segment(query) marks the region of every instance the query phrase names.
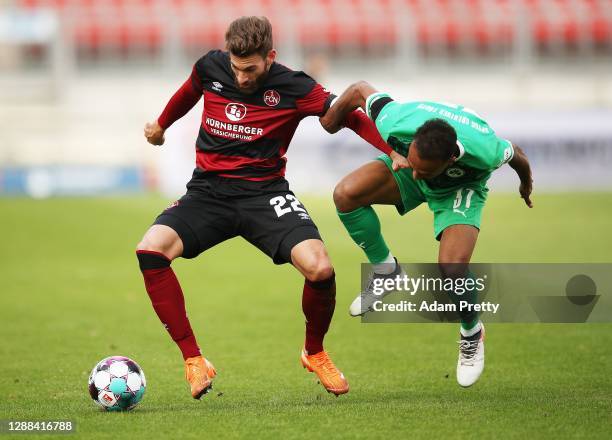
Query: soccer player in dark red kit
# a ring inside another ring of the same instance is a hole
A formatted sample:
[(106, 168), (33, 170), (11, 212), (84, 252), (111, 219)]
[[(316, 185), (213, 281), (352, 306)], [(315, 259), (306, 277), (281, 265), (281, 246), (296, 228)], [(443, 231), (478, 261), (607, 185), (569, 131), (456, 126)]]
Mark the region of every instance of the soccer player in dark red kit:
[[(204, 251), (235, 236), (241, 236), (270, 257), (275, 264), (290, 263), (305, 276), (301, 305), (306, 319), (306, 335), (301, 357), (303, 366), (316, 374), (327, 391), (339, 395), (349, 392), (348, 382), (324, 350), (323, 341), (335, 309), (335, 286), (334, 271), (318, 230), (304, 207), (289, 188), (284, 176), (287, 148), (301, 119), (308, 116), (323, 116), (335, 97), (305, 73), (292, 70), (275, 62), (276, 52), (273, 48), (271, 23), (264, 17), (243, 17), (231, 22), (225, 36), (227, 52), (216, 50), (210, 51), (196, 62), (190, 77), (174, 95), (156, 122), (145, 125), (145, 135), (149, 143), (162, 146), (166, 129), (190, 110), (204, 95), (204, 109), (196, 145), (196, 166), (184, 196), (160, 214), (137, 246), (137, 255), (147, 291), (158, 316), (181, 351), (185, 361), (186, 380), (190, 383), (192, 396), (197, 399), (210, 390), (216, 372), (212, 364), (202, 356), (186, 314), (182, 289), (170, 266), (176, 257), (194, 258)], [(381, 138), (374, 125), (362, 111), (353, 111), (343, 123), (384, 153), (391, 153), (391, 149)]]

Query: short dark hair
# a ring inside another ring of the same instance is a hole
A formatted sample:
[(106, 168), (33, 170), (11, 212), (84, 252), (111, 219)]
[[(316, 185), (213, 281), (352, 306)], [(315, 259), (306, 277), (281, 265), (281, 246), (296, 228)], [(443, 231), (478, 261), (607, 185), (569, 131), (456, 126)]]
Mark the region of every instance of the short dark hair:
[(447, 122), (441, 119), (430, 119), (418, 128), (414, 137), (414, 141), (420, 158), (426, 160), (438, 160), (445, 161), (450, 159), (457, 151), (457, 134), (453, 127)]
[(258, 54), (265, 58), (273, 47), (272, 28), (270, 21), (265, 16), (243, 16), (233, 21), (229, 26), (225, 35), (226, 49), (232, 54), (239, 57), (244, 57)]

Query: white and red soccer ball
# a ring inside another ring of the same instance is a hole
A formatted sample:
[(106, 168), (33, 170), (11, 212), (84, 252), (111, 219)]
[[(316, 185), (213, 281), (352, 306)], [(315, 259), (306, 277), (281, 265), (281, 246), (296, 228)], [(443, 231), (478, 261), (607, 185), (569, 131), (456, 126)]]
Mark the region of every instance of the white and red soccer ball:
[(143, 371), (136, 362), (127, 357), (119, 356), (112, 356), (104, 359), (97, 364), (93, 369), (90, 375), (88, 384), (90, 396), (100, 406), (106, 410), (111, 411), (125, 411), (133, 409), (141, 400), (146, 390), (146, 379)]

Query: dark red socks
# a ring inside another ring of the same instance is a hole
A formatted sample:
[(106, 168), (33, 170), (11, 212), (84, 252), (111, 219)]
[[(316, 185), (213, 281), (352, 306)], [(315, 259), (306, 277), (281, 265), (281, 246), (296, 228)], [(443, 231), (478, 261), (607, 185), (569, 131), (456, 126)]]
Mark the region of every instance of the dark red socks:
[(313, 282), (305, 280), (303, 291), (302, 304), (302, 309), (306, 319), (306, 337), (305, 348), (308, 354), (315, 354), (323, 350), (323, 339), (328, 330), (335, 308), (335, 297), (336, 293), (335, 274), (329, 278), (322, 281)]
[(143, 275), (146, 289), (151, 300), (153, 307), (159, 318), (181, 351), (184, 359), (201, 355), (200, 351), (186, 314), (183, 292), (177, 279), (170, 265), (170, 261), (162, 254), (157, 252), (138, 250), (137, 255), (141, 271)]

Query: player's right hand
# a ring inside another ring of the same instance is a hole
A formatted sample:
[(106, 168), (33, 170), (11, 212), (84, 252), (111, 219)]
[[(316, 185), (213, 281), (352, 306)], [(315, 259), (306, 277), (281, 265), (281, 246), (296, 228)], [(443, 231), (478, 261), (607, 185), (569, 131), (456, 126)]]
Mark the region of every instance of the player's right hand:
[(165, 131), (159, 124), (156, 120), (155, 122), (151, 123), (146, 123), (144, 129), (144, 135), (149, 143), (153, 145), (163, 145), (165, 141), (164, 133)]

